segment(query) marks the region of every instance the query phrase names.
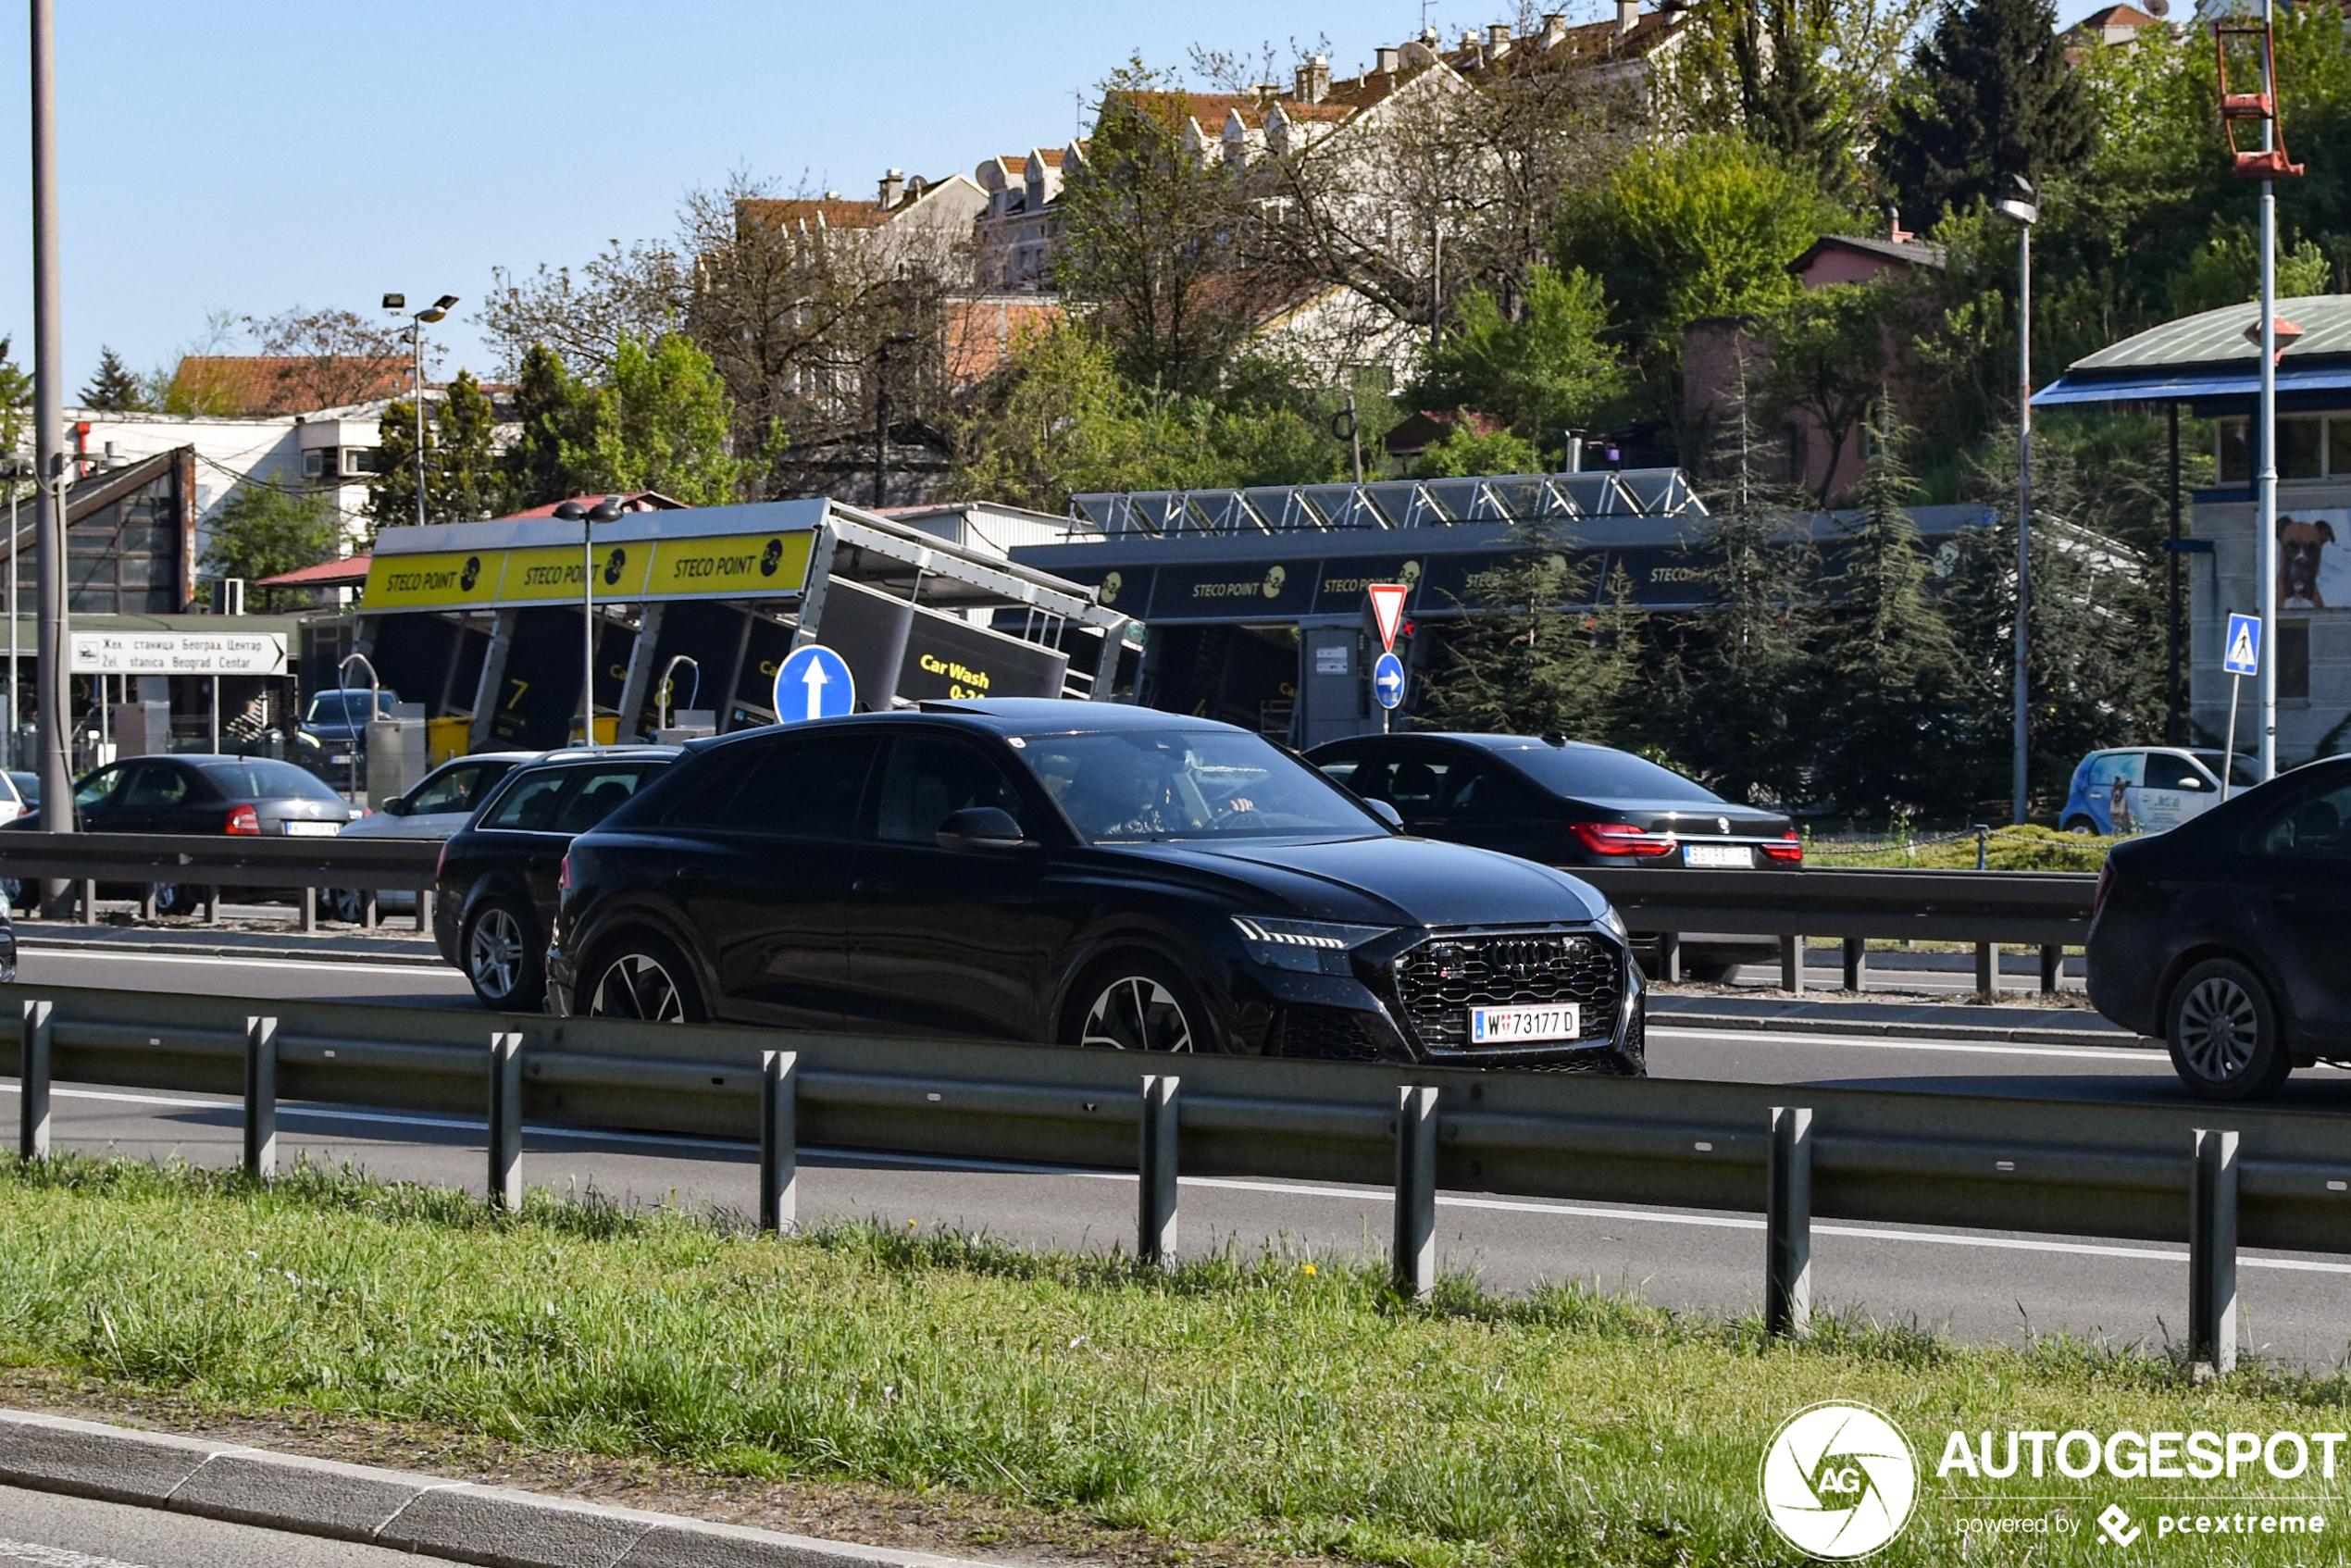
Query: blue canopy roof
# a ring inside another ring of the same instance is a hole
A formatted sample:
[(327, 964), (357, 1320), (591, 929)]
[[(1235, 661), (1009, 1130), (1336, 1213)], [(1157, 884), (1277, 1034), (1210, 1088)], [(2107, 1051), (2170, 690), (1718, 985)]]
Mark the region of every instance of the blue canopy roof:
[[(2249, 404), (2258, 393), (2258, 348), (2245, 332), (2259, 322), (2258, 305), (2249, 302), (2183, 317), (2108, 346), (2075, 362), (2065, 375), (2033, 396), (2034, 407), (2125, 403)], [(2279, 397), (2290, 406), (2342, 405), (2342, 393), (2351, 390), (2351, 295), (2314, 295), (2278, 301), (2278, 315), (2302, 330), (2281, 355), (2276, 380)]]

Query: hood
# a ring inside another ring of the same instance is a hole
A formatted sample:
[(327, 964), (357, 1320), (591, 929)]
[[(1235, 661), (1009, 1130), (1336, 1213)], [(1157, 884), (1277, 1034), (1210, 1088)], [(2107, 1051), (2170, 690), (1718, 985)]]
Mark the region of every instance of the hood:
[(1263, 913), (1360, 923), (1421, 926), (1508, 925), (1591, 921), (1605, 913), (1608, 902), (1588, 885), (1562, 871), (1490, 851), (1411, 837), (1364, 837), (1337, 840), (1244, 840), (1121, 846), (1121, 852), (1193, 869), (1252, 887), (1287, 908), (1270, 905)]

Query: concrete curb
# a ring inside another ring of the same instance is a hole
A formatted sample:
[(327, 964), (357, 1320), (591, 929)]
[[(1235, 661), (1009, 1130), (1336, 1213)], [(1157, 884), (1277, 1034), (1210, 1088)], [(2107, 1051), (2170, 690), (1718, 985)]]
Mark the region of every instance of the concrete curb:
[(149, 1507), (309, 1536), (349, 1540), (492, 1568), (981, 1568), (968, 1560), (790, 1535), (354, 1465), (39, 1413), (0, 1410), (0, 1484)]
[(1879, 1037), (1883, 1038), (2156, 1050), (2165, 1049), (2163, 1043), (2112, 1028), (2072, 1029), (2039, 1025), (2006, 1027), (1971, 1023), (1938, 1024), (1910, 1021), (1820, 1017), (1799, 1014), (1726, 1014), (1653, 1010), (1647, 1014), (1649, 1028), (1688, 1028)]

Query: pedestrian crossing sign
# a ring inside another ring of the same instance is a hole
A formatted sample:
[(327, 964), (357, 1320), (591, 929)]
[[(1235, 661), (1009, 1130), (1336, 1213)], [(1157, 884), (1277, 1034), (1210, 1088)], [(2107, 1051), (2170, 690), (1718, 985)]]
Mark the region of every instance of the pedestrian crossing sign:
[(2261, 623), (2258, 616), (2233, 613), (2229, 617), (2223, 664), (2224, 671), (2234, 676), (2252, 676), (2258, 673), (2258, 657), (2261, 636)]

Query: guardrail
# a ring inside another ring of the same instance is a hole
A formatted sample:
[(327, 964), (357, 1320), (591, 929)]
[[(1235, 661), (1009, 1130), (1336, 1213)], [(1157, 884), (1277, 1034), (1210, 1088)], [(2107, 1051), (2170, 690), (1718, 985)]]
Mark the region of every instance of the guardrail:
[(272, 1173), (277, 1098), (486, 1114), (492, 1201), (519, 1202), (521, 1119), (759, 1140), (763, 1222), (774, 1229), (794, 1223), (794, 1159), (799, 1145), (1137, 1170), (1138, 1255), (1164, 1260), (1176, 1245), (1177, 1173), (1376, 1184), (1395, 1189), (1394, 1256), (1399, 1290), (1424, 1297), (1434, 1287), (1437, 1188), (1763, 1214), (1767, 1321), (1775, 1332), (1800, 1336), (1809, 1325), (1812, 1216), (2188, 1243), (2191, 1356), (2224, 1371), (2234, 1360), (2237, 1245), (2351, 1253), (2351, 1158), (2341, 1117), (2266, 1110), (2074, 1101), (1211, 1056), (1145, 1056), (1040, 1046), (762, 1032), (749, 1029), (19, 986), (0, 987), (0, 1009), (23, 1017), (20, 1041), (0, 1045), (0, 1064), (21, 1075), (20, 1152), (47, 1154), (50, 1079), (243, 1095), (248, 1168)]
[(1865, 939), (1957, 940), (1975, 943), (1977, 989), (1988, 995), (1998, 989), (1997, 952), (2006, 944), (2041, 949), (2041, 989), (2055, 991), (2062, 949), (2086, 941), (2097, 879), (2095, 874), (1805, 868), (1749, 871), (1574, 867), (1570, 869), (1606, 894), (1633, 929), (1668, 933), (1661, 955), (1672, 978), (1678, 943), (1672, 934), (1689, 931), (1749, 933), (1780, 937), (1783, 988), (1803, 990), (1802, 945), (1807, 935), (1843, 938), (1844, 984), (1860, 990), (1866, 969)]
[(429, 932), (440, 842), (414, 840), (0, 831), (0, 876), (29, 881), (54, 877), (80, 884), (78, 904), (83, 924), (94, 921), (95, 883), (185, 884), (206, 890), (207, 918), (217, 919), (221, 887), (302, 890), (302, 929), (317, 928), (317, 892), (323, 888), (362, 890), (365, 923), (373, 925), (374, 893), (382, 889), (417, 891), (417, 929)]

